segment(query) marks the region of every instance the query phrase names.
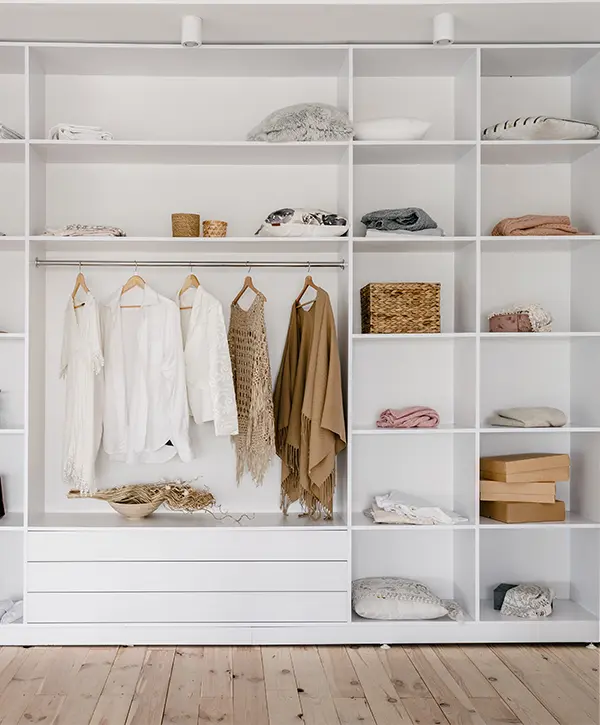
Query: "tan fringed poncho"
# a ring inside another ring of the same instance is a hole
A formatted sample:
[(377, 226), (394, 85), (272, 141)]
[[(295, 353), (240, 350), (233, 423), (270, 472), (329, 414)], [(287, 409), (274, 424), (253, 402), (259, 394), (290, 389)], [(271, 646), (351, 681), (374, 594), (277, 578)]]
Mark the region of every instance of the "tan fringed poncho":
[(340, 361), (333, 312), (328, 294), (319, 287), (316, 299), (308, 311), (293, 305), (284, 353), (275, 388), (276, 450), (282, 462), (281, 508), (286, 514), (290, 503), (299, 501), (305, 513), (315, 517), (322, 515), (326, 518), (332, 517), (335, 482), (335, 457), (346, 445)]

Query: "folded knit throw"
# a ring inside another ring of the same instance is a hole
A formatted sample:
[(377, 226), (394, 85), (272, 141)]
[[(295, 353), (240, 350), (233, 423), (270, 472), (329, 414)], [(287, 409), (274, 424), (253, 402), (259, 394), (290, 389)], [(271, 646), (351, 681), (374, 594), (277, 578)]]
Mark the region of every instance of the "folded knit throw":
[(364, 215), (361, 220), (364, 225), (369, 229), (377, 229), (389, 231), (419, 231), (425, 229), (433, 229), (437, 228), (437, 224), (423, 209), (417, 208), (403, 208), (399, 209), (386, 209), (370, 212)]
[(571, 225), (570, 216), (534, 215), (527, 215), (515, 218), (506, 218), (498, 222), (492, 231), (492, 236), (555, 236), (584, 234), (584, 232), (579, 232), (577, 228)]
[(413, 406), (398, 410), (387, 409), (382, 412), (376, 424), (378, 428), (436, 428), (439, 424), (439, 414), (431, 408), (423, 406)]
[(494, 426), (498, 426), (530, 428), (563, 427), (567, 422), (567, 418), (564, 412), (559, 409), (548, 407), (514, 407), (516, 408), (499, 409), (490, 419), (490, 424)]

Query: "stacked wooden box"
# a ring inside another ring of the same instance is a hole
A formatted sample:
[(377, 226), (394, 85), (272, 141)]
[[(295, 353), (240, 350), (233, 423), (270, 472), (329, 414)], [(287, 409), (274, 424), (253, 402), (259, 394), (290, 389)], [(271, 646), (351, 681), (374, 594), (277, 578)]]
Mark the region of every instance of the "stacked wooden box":
[(522, 523), (556, 521), (565, 521), (565, 502), (556, 499), (556, 482), (567, 481), (570, 475), (570, 458), (568, 454), (515, 454), (480, 458), (480, 506), (481, 516), (508, 523)]

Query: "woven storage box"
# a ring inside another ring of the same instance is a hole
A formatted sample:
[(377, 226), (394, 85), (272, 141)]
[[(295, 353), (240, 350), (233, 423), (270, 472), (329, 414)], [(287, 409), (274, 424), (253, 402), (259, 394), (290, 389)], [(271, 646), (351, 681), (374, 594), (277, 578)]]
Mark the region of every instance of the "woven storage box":
[(370, 334), (440, 333), (440, 297), (441, 285), (437, 283), (370, 283), (360, 290), (362, 334)]
[(215, 220), (206, 220), (202, 223), (203, 233), (203, 237), (225, 237), (227, 232), (227, 222), (223, 221)]
[(200, 237), (200, 217), (198, 214), (182, 213), (172, 214), (172, 231), (173, 237)]

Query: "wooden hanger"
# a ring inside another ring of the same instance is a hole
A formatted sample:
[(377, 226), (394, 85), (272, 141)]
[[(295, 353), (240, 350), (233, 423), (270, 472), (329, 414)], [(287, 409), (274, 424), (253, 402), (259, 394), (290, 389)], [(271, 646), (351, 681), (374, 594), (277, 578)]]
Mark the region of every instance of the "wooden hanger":
[[(199, 281), (195, 274), (191, 271), (192, 267), (190, 265), (190, 274), (186, 278), (179, 292), (179, 298), (187, 291), (192, 288), (198, 289), (200, 285)], [(191, 310), (193, 306), (182, 306), (179, 310)]]
[[(137, 274), (137, 270), (138, 266), (136, 262), (135, 268), (134, 275), (130, 277), (127, 281), (123, 286), (121, 290), (121, 296), (135, 287), (139, 287), (142, 289), (144, 289), (146, 285), (145, 281), (142, 277)], [(141, 305), (121, 305), (121, 309), (136, 309), (141, 308)]]
[[(253, 283), (252, 277), (248, 274), (245, 278), (244, 283), (241, 289), (231, 304), (237, 304), (245, 292), (249, 289), (253, 291), (256, 295), (262, 297), (265, 302), (267, 301), (266, 296), (255, 287)], [(251, 272), (251, 267), (252, 266), (248, 265), (248, 272)]]
[[(305, 279), (304, 285), (300, 293), (296, 299), (295, 302), (297, 308), (300, 308), (312, 303), (316, 300), (313, 299), (308, 301), (302, 304), (300, 301), (309, 288), (313, 288), (317, 293), (319, 288), (315, 284), (311, 275), (309, 273)], [(309, 267), (310, 270), (310, 264)]]
[(76, 304), (76, 297), (77, 293), (81, 288), (87, 293), (91, 292), (87, 286), (85, 278), (81, 271), (81, 264), (80, 264), (73, 291), (71, 296), (72, 298), (74, 309), (78, 309), (84, 306), (86, 303)]

